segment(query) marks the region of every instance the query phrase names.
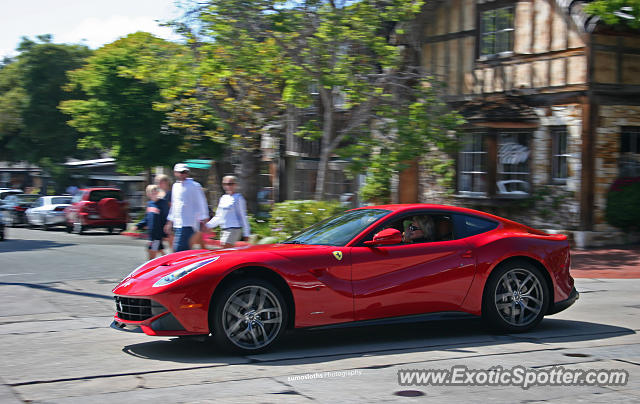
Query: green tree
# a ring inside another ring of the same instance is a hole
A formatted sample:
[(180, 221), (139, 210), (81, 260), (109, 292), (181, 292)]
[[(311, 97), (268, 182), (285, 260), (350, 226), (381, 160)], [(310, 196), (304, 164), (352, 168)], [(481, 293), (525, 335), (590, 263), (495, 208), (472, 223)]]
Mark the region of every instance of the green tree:
[(596, 0), (585, 5), (585, 11), (590, 14), (597, 16), (608, 25), (613, 26), (627, 26), (633, 29), (640, 29), (640, 0)]
[(119, 171), (133, 173), (158, 165), (167, 165), (185, 157), (208, 156), (218, 153), (219, 149), (214, 142), (207, 142), (199, 138), (194, 141), (187, 131), (169, 127), (166, 111), (162, 110), (166, 102), (163, 89), (171, 88), (176, 82), (181, 80), (182, 72), (189, 69), (190, 58), (185, 47), (156, 37), (148, 33), (138, 32), (99, 48), (87, 61), (87, 65), (70, 73), (71, 83), (66, 87), (70, 91), (82, 91), (86, 98), (69, 100), (60, 104), (61, 110), (73, 117), (68, 123), (84, 134), (80, 142), (80, 147), (92, 147), (109, 150), (117, 160)]
[[(166, 101), (162, 108), (169, 114), (171, 126), (189, 131), (197, 137), (214, 139), (227, 145), (227, 154), (240, 165), (240, 179), (250, 212), (257, 211), (257, 193), (259, 185), (261, 154), (261, 139), (264, 132), (277, 126), (283, 111), (281, 97), (282, 77), (277, 46), (272, 39), (252, 36), (241, 25), (228, 20), (226, 11), (221, 11), (226, 5), (211, 3), (197, 6), (189, 11), (182, 20), (173, 22), (174, 27), (186, 37), (193, 64), (190, 77), (185, 77), (165, 93)], [(248, 16), (258, 11), (250, 1), (246, 4)]]
[[(244, 73), (249, 72), (263, 85), (270, 82), (268, 100), (278, 107), (268, 116), (283, 115), (288, 105), (304, 109), (316, 105), (318, 113), (300, 124), (296, 133), (311, 139), (321, 139), (321, 151), (314, 198), (320, 199), (324, 196), (326, 172), (329, 160), (336, 151), (346, 145), (370, 145), (372, 126), (385, 121), (383, 131), (397, 134), (396, 141), (408, 141), (401, 153), (392, 145), (395, 154), (407, 154), (405, 150), (416, 150), (416, 144), (405, 129), (413, 126), (429, 128), (418, 132), (414, 136), (438, 137), (447, 126), (427, 116), (416, 114), (411, 110), (430, 110), (434, 97), (423, 97), (423, 83), (426, 79), (405, 47), (398, 45), (406, 24), (416, 17), (422, 6), (423, 1), (342, 1), (306, 0), (294, 1), (272, 0), (257, 1), (235, 0), (212, 0), (193, 10), (197, 23), (191, 26), (197, 28), (200, 42), (214, 45), (229, 44), (225, 49), (228, 59), (218, 59), (220, 70), (227, 66), (229, 77), (250, 88), (253, 84)], [(229, 99), (238, 102), (235, 90)], [(281, 91), (274, 97), (274, 89)], [(418, 120), (410, 124), (409, 119)]]
[(81, 67), (91, 51), (84, 46), (74, 45), (54, 44), (50, 35), (37, 36), (37, 42), (24, 37), (18, 48), (19, 54), (13, 60), (6, 60), (0, 68), (0, 159), (12, 161), (26, 160), (49, 169), (69, 157), (77, 154), (76, 144), (78, 137), (77, 131), (66, 124), (68, 118), (57, 107), (60, 102), (79, 95), (65, 92), (62, 87), (68, 83), (67, 71)]

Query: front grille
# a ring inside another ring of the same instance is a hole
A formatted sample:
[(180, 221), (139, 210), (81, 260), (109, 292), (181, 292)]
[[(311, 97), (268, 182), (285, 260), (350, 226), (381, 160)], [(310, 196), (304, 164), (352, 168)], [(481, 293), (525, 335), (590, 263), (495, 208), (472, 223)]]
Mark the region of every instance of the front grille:
[(131, 321), (143, 321), (165, 311), (164, 307), (149, 299), (141, 298), (133, 298), (118, 296), (114, 296), (118, 318)]

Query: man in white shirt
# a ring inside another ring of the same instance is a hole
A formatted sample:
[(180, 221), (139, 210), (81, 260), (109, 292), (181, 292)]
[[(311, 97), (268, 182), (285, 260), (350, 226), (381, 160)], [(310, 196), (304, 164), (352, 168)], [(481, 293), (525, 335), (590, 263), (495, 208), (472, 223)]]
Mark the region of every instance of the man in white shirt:
[(187, 165), (180, 162), (174, 166), (174, 175), (177, 181), (173, 184), (172, 191), (171, 206), (167, 218), (167, 222), (165, 226), (165, 233), (169, 234), (173, 229), (174, 235), (174, 251), (183, 251), (189, 249), (189, 240), (194, 233), (201, 230), (209, 217), (207, 203), (201, 185), (189, 177), (189, 169)]

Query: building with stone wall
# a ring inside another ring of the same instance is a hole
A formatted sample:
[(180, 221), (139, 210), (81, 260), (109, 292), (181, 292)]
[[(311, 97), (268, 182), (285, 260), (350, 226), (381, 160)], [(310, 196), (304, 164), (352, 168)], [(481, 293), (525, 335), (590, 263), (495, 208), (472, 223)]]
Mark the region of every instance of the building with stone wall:
[[(447, 101), (465, 116), (469, 123), (457, 133), (462, 145), (457, 155), (448, 156), (455, 161), (455, 189), (445, 189), (436, 184), (422, 163), (420, 174), (402, 173), (399, 186), (418, 183), (419, 200), (423, 202), (446, 202), (490, 211), (537, 227), (582, 232), (575, 237), (594, 237), (595, 231), (612, 238), (616, 230), (605, 221), (606, 196), (610, 185), (620, 176), (640, 176), (640, 32), (609, 27), (583, 12), (584, 1), (554, 0), (435, 0), (427, 3), (421, 20), (422, 28), (420, 50), (423, 67), (445, 85)], [(586, 243), (594, 245), (601, 242), (592, 240)]]

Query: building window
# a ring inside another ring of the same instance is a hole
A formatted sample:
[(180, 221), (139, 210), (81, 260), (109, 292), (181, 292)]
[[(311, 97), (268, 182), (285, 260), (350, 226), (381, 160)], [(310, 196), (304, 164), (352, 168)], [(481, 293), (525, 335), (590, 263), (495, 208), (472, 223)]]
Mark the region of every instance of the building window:
[(640, 176), (640, 126), (621, 127), (621, 150), (620, 148), (621, 155), (619, 161), (620, 177), (633, 177)]
[(506, 196), (527, 195), (529, 192), (529, 163), (530, 151), (529, 147), (530, 133), (526, 132), (504, 132), (500, 131), (498, 135), (497, 187), (497, 193)]
[(530, 181), (531, 174), (530, 161), (530, 153), (531, 132), (514, 129), (510, 130), (488, 128), (484, 131), (468, 133), (464, 137), (458, 159), (458, 195), (463, 196), (479, 197), (518, 198), (529, 196), (531, 190)]
[(510, 52), (513, 50), (514, 36), (514, 6), (509, 6), (490, 10), (482, 12), (480, 18), (481, 18), (480, 49), (480, 56), (486, 56), (497, 55), (506, 52)]
[(487, 153), (484, 142), (485, 133), (476, 132), (474, 133), (469, 133), (464, 136), (462, 149), (459, 155), (459, 190), (460, 194), (478, 196), (486, 194), (487, 162)]
[(568, 158), (569, 156), (567, 148), (568, 135), (567, 132), (566, 127), (552, 127), (551, 131), (552, 151), (551, 155), (552, 163), (552, 183), (565, 184), (568, 177)]

